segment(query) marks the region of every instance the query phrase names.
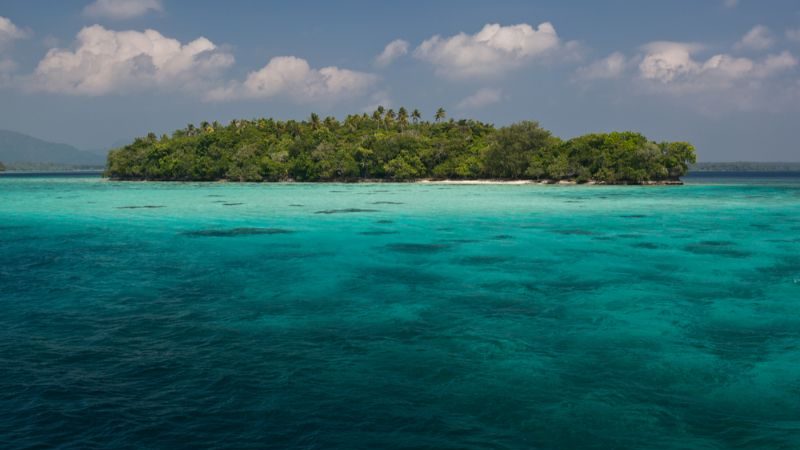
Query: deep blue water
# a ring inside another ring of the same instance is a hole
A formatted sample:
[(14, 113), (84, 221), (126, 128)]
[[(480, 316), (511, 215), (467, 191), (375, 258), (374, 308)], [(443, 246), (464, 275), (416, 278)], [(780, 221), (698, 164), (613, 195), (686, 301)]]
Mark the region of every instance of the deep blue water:
[(285, 448), (798, 449), (800, 438), (800, 177), (743, 174), (735, 177), (702, 174), (687, 177), (686, 187), (558, 186), (459, 186), (427, 184), (291, 184), (113, 183), (91, 176), (0, 176), (0, 448)]

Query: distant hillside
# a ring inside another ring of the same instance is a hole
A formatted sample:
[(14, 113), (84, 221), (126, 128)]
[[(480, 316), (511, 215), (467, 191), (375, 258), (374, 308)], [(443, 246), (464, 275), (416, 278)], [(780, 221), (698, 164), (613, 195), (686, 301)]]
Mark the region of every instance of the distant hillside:
[(0, 129), (0, 161), (4, 163), (8, 169), (20, 167), (28, 167), (38, 165), (75, 166), (100, 166), (105, 164), (105, 156), (81, 150), (66, 144), (53, 143), (45, 141), (20, 133)]
[(690, 166), (689, 172), (781, 172), (800, 172), (800, 163), (796, 162), (700, 162)]

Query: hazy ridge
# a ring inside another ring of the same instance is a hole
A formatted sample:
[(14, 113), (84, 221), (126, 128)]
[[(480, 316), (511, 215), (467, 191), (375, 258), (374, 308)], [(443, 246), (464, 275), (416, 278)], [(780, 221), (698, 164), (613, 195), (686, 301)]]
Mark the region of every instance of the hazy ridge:
[(49, 142), (25, 134), (7, 130), (0, 130), (0, 159), (9, 170), (53, 170), (92, 166), (101, 166), (105, 164), (105, 155), (82, 150), (67, 144)]

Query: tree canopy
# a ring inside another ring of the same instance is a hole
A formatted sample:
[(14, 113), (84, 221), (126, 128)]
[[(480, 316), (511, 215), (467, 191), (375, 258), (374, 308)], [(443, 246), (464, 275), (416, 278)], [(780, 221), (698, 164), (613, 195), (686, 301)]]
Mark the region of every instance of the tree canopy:
[(578, 182), (633, 183), (674, 180), (684, 174), (695, 160), (694, 148), (686, 142), (653, 142), (636, 132), (593, 133), (564, 141), (530, 120), (499, 128), (476, 120), (446, 120), (444, 108), (440, 108), (433, 114), (434, 122), (424, 121), (419, 110), (402, 107), (396, 111), (380, 107), (372, 113), (349, 115), (342, 121), (313, 114), (305, 121), (279, 121), (274, 119), (234, 120), (227, 125), (204, 122), (159, 137), (151, 133), (109, 153), (105, 175), (120, 180), (231, 181), (352, 181), (374, 179), (401, 181), (425, 178), (442, 179), (491, 179), (574, 180)]

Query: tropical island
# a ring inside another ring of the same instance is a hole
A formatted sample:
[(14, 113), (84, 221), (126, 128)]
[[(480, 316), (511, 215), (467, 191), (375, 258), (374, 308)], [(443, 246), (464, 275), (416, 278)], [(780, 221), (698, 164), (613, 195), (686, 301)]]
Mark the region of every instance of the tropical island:
[(6, 168), (2, 162), (0, 162), (0, 172), (2, 172), (6, 170)]
[(696, 160), (694, 147), (686, 142), (654, 142), (637, 132), (594, 133), (564, 140), (530, 120), (502, 127), (474, 120), (447, 120), (445, 110), (439, 107), (432, 122), (424, 120), (418, 110), (409, 111), (403, 107), (396, 110), (379, 107), (372, 113), (348, 115), (344, 121), (312, 114), (304, 121), (280, 121), (269, 118), (231, 121), (228, 125), (204, 122), (197, 127), (191, 124), (168, 135), (157, 136), (151, 133), (109, 153), (104, 176), (116, 180), (189, 181), (297, 181), (301, 182), (332, 181), (348, 182), (367, 181), (465, 180), (526, 180), (551, 183), (564, 182), (610, 184), (680, 184), (679, 179)]

